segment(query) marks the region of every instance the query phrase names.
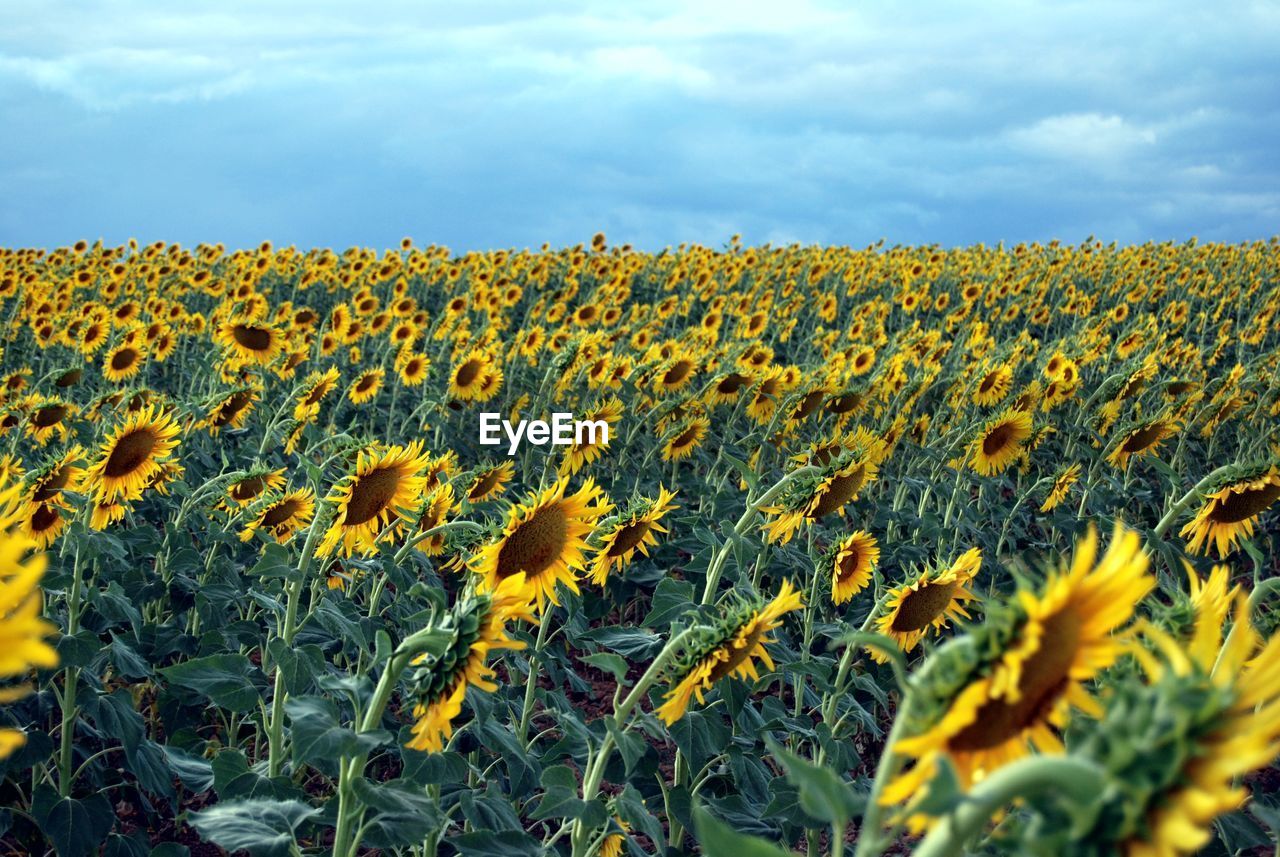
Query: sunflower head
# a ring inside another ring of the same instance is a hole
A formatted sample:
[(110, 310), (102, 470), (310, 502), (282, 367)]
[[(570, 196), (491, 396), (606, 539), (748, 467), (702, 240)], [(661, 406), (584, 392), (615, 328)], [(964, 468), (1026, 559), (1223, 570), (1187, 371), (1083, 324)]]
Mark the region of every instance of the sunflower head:
[(149, 405), (131, 413), (110, 432), (99, 448), (98, 456), (86, 472), (87, 481), (100, 501), (109, 504), (122, 499), (128, 501), (137, 499), (167, 463), (178, 445), (179, 428), (168, 413)]
[(767, 635), (781, 625), (784, 614), (804, 608), (801, 596), (785, 579), (776, 597), (767, 603), (760, 596), (734, 598), (721, 608), (713, 624), (695, 628), (668, 669), (669, 684), (663, 703), (655, 712), (668, 726), (683, 717), (693, 699), (703, 702), (706, 693), (720, 680), (727, 677), (758, 679), (757, 663), (769, 670), (774, 669), (774, 663), (765, 645), (776, 642)]
[(591, 565), (592, 583), (603, 586), (611, 570), (621, 570), (637, 552), (647, 556), (650, 547), (657, 544), (657, 535), (666, 533), (667, 529), (660, 523), (664, 516), (677, 507), (674, 503), (675, 493), (660, 486), (657, 498), (636, 497), (619, 513), (602, 520), (591, 540), (596, 552)]
[(1273, 461), (1240, 465), (1230, 469), (1209, 486), (1202, 504), (1192, 521), (1185, 525), (1179, 534), (1189, 538), (1188, 549), (1194, 553), (1207, 553), (1212, 547), (1220, 557), (1225, 557), (1236, 548), (1240, 541), (1251, 537), (1260, 518), (1280, 497), (1280, 465)]

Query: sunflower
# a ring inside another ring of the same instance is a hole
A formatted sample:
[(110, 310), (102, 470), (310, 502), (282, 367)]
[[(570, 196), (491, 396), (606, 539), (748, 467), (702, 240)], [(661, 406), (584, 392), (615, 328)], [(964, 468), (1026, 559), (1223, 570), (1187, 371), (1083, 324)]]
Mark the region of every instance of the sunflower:
[(729, 608), (715, 627), (706, 629), (709, 635), (695, 641), (676, 663), (672, 671), (673, 679), (664, 696), (664, 703), (654, 712), (668, 727), (683, 717), (694, 697), (702, 705), (705, 695), (720, 680), (731, 676), (758, 681), (757, 661), (770, 671), (776, 667), (765, 645), (776, 642), (766, 635), (781, 626), (784, 614), (804, 608), (801, 595), (793, 588), (789, 580), (784, 580), (776, 597), (765, 605), (759, 599), (742, 602)]
[(137, 346), (126, 343), (122, 343), (106, 353), (103, 362), (103, 375), (109, 382), (118, 383), (131, 378), (139, 373), (144, 359), (143, 351)]
[(1164, 440), (1176, 434), (1179, 429), (1178, 424), (1170, 418), (1159, 417), (1144, 423), (1136, 425), (1128, 430), (1115, 445), (1106, 459), (1115, 466), (1122, 469), (1126, 467), (1130, 458), (1152, 454)]
[(217, 435), (223, 428), (234, 429), (243, 428), (260, 396), (260, 390), (254, 387), (243, 387), (220, 397), (210, 409), (202, 425), (208, 428), (211, 434)]
[[(450, 484), (444, 483), (429, 490), (418, 511), (417, 520), (418, 529), (422, 532), (426, 532), (445, 523), (456, 502), (453, 488)], [(418, 549), (428, 556), (437, 556), (444, 552), (445, 546), (445, 533), (437, 533), (417, 543)]]
[(338, 368), (334, 366), (323, 372), (314, 372), (309, 375), (305, 383), (305, 388), (295, 404), (294, 413), (294, 420), (301, 422), (309, 421), (318, 415), (321, 403), (336, 387), (340, 376)]
[(648, 557), (649, 547), (657, 544), (655, 533), (667, 533), (667, 529), (659, 523), (664, 515), (678, 507), (672, 502), (676, 495), (660, 485), (657, 498), (639, 498), (629, 505), (625, 512), (602, 522), (592, 540), (597, 551), (591, 565), (591, 580), (595, 584), (602, 587), (612, 570), (622, 570), (638, 552)]
[(973, 393), (972, 397), (975, 404), (985, 407), (994, 405), (1002, 401), (1012, 387), (1013, 374), (1010, 368), (1002, 365), (995, 368), (984, 374)]
[(64, 504), (63, 492), (80, 492), (86, 469), (81, 465), (85, 457), (85, 451), (80, 445), (74, 445), (64, 452), (47, 460), (27, 477), (30, 501), (34, 503), (53, 503)]
[(1013, 608), (1020, 618), (999, 645), (977, 646), (978, 651), (995, 651), (988, 662), (975, 667), (967, 683), (939, 708), (936, 722), (924, 724), (896, 746), (895, 750), (917, 762), (886, 789), (881, 802), (893, 805), (921, 793), (937, 769), (938, 760), (946, 754), (965, 788), (1034, 749), (1044, 752), (1063, 752), (1062, 742), (1055, 730), (1066, 724), (1072, 706), (1096, 716), (1102, 709), (1084, 685), (1123, 653), (1124, 642), (1112, 634), (1131, 619), (1137, 606), (1155, 585), (1139, 536), (1117, 525), (1106, 554), (1097, 561), (1097, 534), (1092, 528), (1078, 544), (1071, 564), (1050, 577), (1039, 596), (1021, 589)]
[(869, 585), (880, 557), (880, 549), (874, 536), (863, 530), (858, 530), (845, 537), (831, 552), (828, 560), (831, 578), (833, 604), (838, 605), (846, 603)]
[(971, 445), (970, 462), (972, 467), (982, 475), (994, 475), (1007, 469), (1024, 451), (1024, 444), (1032, 435), (1032, 420), (1030, 415), (1023, 411), (1011, 408), (999, 416), (987, 422)]
[(587, 410), (581, 417), (582, 421), (594, 423), (603, 422), (608, 426), (608, 434), (597, 429), (588, 433), (581, 443), (576, 440), (566, 451), (560, 469), (561, 475), (574, 475), (584, 467), (600, 458), (608, 449), (609, 441), (614, 435), (614, 428), (621, 419), (623, 411), (622, 403), (616, 398), (612, 398)]
[(1179, 531), (1181, 536), (1190, 538), (1188, 549), (1194, 553), (1208, 553), (1211, 545), (1220, 557), (1225, 557), (1235, 549), (1241, 540), (1252, 537), (1256, 523), (1267, 509), (1280, 498), (1280, 468), (1270, 465), (1228, 483), (1207, 495), (1196, 516)]
[(495, 673), (485, 662), (492, 651), (523, 649), (524, 643), (508, 635), (507, 625), (516, 621), (537, 622), (530, 600), (529, 587), (523, 574), (517, 573), (503, 580), (490, 592), (466, 597), (458, 603), (445, 621), (445, 626), (454, 630), (449, 648), (439, 656), (421, 656), (413, 662), (411, 680), (415, 687), (413, 738), (405, 746), (411, 749), (428, 752), (441, 752), (453, 732), (452, 721), (459, 714), (468, 687), (474, 687), (485, 692), (496, 692)]
[(407, 446), (391, 446), (382, 451), (376, 448), (364, 450), (359, 453), (354, 471), (335, 485), (325, 501), (337, 511), (321, 542), (320, 552), (328, 556), (340, 547), (344, 556), (351, 556), (357, 549), (366, 554), (376, 553), (378, 537), (389, 528), (392, 539), (398, 535), (404, 523), (411, 521), (427, 481), (424, 473), (430, 460), (423, 452), (420, 442), (415, 441)]
[(479, 468), (473, 472), (473, 476), (466, 494), (466, 500), (471, 503), (479, 503), (494, 498), (503, 493), (508, 483), (513, 479), (515, 466), (513, 461), (507, 460), (497, 465)]
[(775, 518), (763, 527), (769, 542), (787, 544), (802, 526), (811, 525), (832, 513), (843, 517), (847, 504), (858, 498), (861, 491), (876, 478), (878, 469), (863, 447), (842, 453), (820, 477), (796, 484), (778, 505), (766, 507), (762, 510)]
[(1010, 827), (1013, 835), (1042, 837), (1045, 831), (1053, 831), (1052, 853), (1070, 857), (1117, 853), (1126, 857), (1176, 857), (1198, 853), (1211, 844), (1216, 817), (1240, 809), (1249, 799), (1249, 776), (1274, 761), (1280, 741), (1280, 636), (1263, 641), (1249, 622), (1247, 599), (1237, 586), (1227, 591), (1228, 570), (1219, 566), (1203, 584), (1192, 574), (1194, 625), (1185, 642), (1166, 631), (1144, 623), (1141, 641), (1129, 647), (1142, 669), (1112, 686), (1101, 719), (1073, 726), (1071, 753), (1103, 773), (1106, 780), (1106, 811), (1080, 816), (1049, 793), (1031, 797), (1024, 805), (1025, 827)]
[(68, 521), (63, 514), (64, 508), (58, 504), (33, 502), (28, 505), (18, 525), (18, 531), (32, 542), (37, 550), (46, 550), (58, 538), (66, 528)]
[(365, 371), (356, 378), (348, 388), (347, 397), (354, 405), (361, 405), (374, 399), (382, 387), (385, 375), (385, 371), (381, 368), (373, 368)]
[(66, 440), (68, 433), (68, 420), (76, 414), (78, 408), (73, 404), (56, 399), (46, 399), (33, 407), (27, 418), (27, 434), (32, 437), (39, 446), (46, 446), (56, 433), (60, 440)]
[(414, 387), (421, 385), (425, 380), (431, 365), (429, 358), (425, 355), (405, 349), (400, 352), (396, 360), (396, 369), (403, 386)]
[(1046, 498), (1040, 507), (1040, 512), (1048, 512), (1055, 508), (1063, 502), (1072, 488), (1078, 480), (1081, 473), (1081, 466), (1077, 464), (1072, 464), (1063, 468), (1055, 475), (1052, 486)]
[(705, 438), (710, 427), (710, 420), (703, 417), (693, 417), (674, 430), (663, 445), (662, 452), (662, 458), (666, 461), (678, 461), (691, 455), (694, 449), (698, 447)]
[[(876, 631), (894, 640), (901, 651), (910, 653), (930, 631), (942, 629), (951, 621), (970, 618), (963, 604), (977, 598), (967, 587), (981, 569), (982, 549), (974, 547), (968, 550), (944, 569), (927, 569), (918, 575), (914, 582), (900, 586), (887, 595), (885, 611), (876, 621)], [(874, 660), (885, 662), (889, 659), (887, 654), (874, 648), (870, 651)]]
[(231, 351), (240, 361), (251, 362), (261, 365), (269, 365), (284, 349), (284, 337), (278, 329), (270, 324), (252, 320), (231, 318), (220, 324), (212, 339)]
[(460, 401), (486, 401), (496, 393), (502, 379), (502, 369), (497, 366), (489, 353), (481, 349), (473, 349), (462, 357), (449, 375), (448, 390), (450, 397)]
[(263, 503), (254, 511), (248, 524), (241, 532), (239, 537), (242, 542), (250, 541), (256, 533), (260, 533), (282, 544), (287, 542), (313, 519), (315, 510), (314, 493), (309, 489), (300, 489), (273, 498)]
[(525, 577), (525, 584), (535, 596), (540, 612), (548, 601), (559, 605), (556, 584), (562, 583), (573, 592), (579, 592), (574, 574), (586, 566), (587, 537), (598, 521), (611, 507), (600, 488), (589, 477), (578, 492), (566, 496), (568, 478), (562, 478), (550, 487), (510, 507), (505, 525), (499, 537), (476, 553), (471, 562), (472, 569), (483, 578), (482, 591), (493, 591), (502, 581), (521, 572)]
[[(43, 595), (39, 584), (46, 567), (45, 556), (31, 553), (36, 543), (16, 530), (25, 505), (20, 496), (20, 488), (17, 484), (0, 488), (0, 679), (8, 680), (25, 674), (34, 668), (51, 669), (59, 663), (57, 652), (45, 640), (58, 629), (42, 617)], [(25, 733), (20, 730), (0, 729), (0, 759), (7, 757), (25, 743)], [(0, 701), (12, 702), (30, 692), (24, 687), (7, 687), (0, 690)]]
[(178, 445), (179, 429), (169, 414), (162, 412), (153, 405), (149, 405), (126, 416), (125, 420), (113, 429), (99, 448), (98, 458), (86, 470), (86, 483), (91, 487), (100, 503), (109, 504), (121, 499), (129, 501), (139, 498), (143, 491), (169, 460)]
[(281, 489), (285, 482), (285, 469), (270, 470), (260, 467), (255, 467), (229, 484), (227, 491), (227, 499), (236, 507), (245, 507), (264, 496), (267, 492)]

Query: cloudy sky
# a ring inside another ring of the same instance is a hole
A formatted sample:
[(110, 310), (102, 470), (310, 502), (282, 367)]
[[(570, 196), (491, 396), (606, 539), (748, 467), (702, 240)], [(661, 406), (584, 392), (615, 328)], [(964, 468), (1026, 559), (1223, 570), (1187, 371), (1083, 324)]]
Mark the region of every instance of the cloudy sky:
[(688, 240), (717, 246), (739, 231), (747, 241), (964, 243), (1033, 240), (1256, 239), (1280, 232), (1280, 9), (1276, 2), (914, 2), (779, 0), (532, 2), (191, 2), (3, 0), (0, 70), (0, 245), (44, 246), (88, 238), (328, 245), (390, 246), (404, 235), (461, 249), (575, 243), (604, 228), (611, 240), (654, 249)]

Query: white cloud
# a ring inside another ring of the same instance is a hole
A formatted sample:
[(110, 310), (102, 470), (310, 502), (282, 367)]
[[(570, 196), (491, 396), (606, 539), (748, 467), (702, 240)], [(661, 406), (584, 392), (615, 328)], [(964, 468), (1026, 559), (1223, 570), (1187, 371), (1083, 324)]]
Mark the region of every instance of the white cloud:
[(1051, 116), (1040, 120), (1031, 125), (1013, 130), (1008, 136), (1014, 144), (1033, 152), (1066, 159), (1084, 161), (1110, 161), (1124, 159), (1137, 150), (1153, 146), (1158, 142), (1155, 129), (1136, 125), (1117, 115), (1103, 115), (1096, 113), (1075, 113)]

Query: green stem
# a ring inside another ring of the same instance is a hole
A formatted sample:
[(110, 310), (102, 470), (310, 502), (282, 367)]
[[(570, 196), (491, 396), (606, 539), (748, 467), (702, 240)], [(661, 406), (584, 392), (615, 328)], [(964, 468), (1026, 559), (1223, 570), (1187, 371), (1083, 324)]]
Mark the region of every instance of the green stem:
[(530, 654), (529, 663), (529, 672), (527, 677), (518, 735), (520, 741), (525, 743), (526, 749), (531, 746), (532, 741), (526, 742), (536, 694), (536, 682), (539, 659), (546, 642), (547, 633), (550, 626), (549, 615), (555, 608), (551, 608), (541, 619), (534, 649)]
[(940, 819), (914, 853), (915, 857), (949, 857), (960, 854), (965, 843), (978, 833), (996, 811), (1022, 797), (1045, 791), (1065, 794), (1068, 798), (1082, 803), (1095, 801), (1105, 788), (1105, 776), (1097, 766), (1085, 760), (1066, 756), (1032, 756), (999, 769), (971, 790), (964, 801), (953, 813)]

